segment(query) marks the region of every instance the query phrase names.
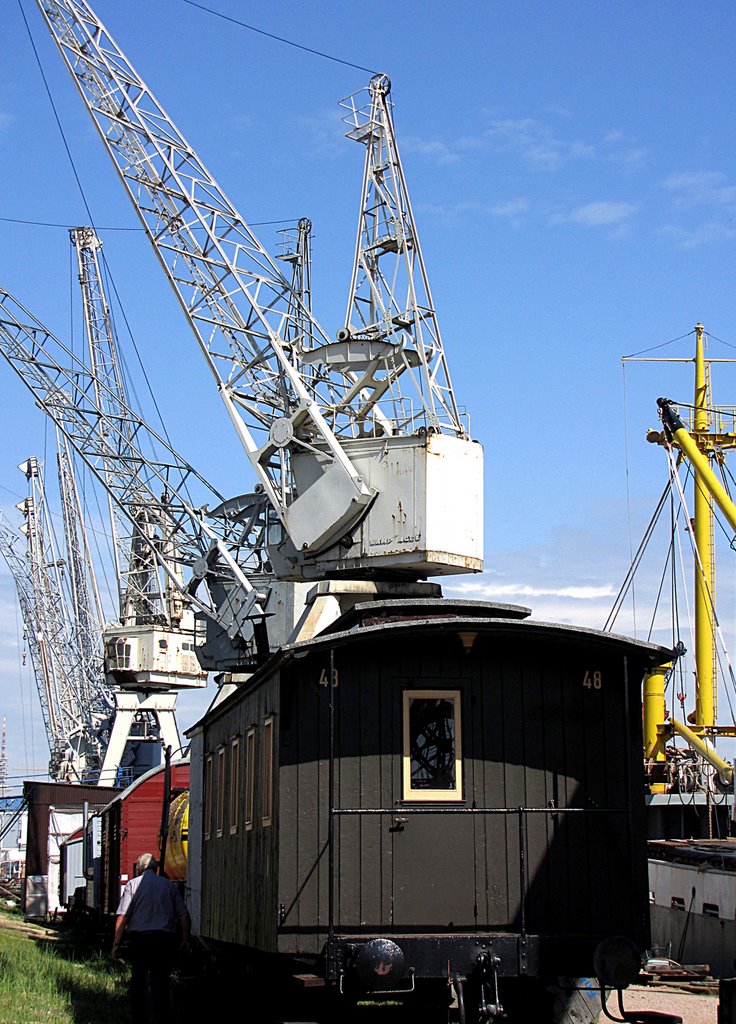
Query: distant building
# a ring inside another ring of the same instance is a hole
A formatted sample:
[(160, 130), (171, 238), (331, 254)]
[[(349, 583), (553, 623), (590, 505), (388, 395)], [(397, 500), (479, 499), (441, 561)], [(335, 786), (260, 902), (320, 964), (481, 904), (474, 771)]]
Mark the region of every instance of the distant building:
[(116, 788), (100, 787), (54, 782), (26, 782), (23, 787), (23, 794), (28, 806), (28, 824), (25, 881), (22, 900), (24, 915), (27, 919), (44, 918), (60, 908), (59, 891), (60, 846), (63, 840), (82, 825), (85, 812), (91, 813), (102, 808), (120, 791)]

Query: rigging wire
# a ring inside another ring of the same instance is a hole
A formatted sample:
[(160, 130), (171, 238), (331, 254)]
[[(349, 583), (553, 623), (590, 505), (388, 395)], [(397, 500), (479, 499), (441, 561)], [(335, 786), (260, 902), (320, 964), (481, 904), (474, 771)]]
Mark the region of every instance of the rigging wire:
[[(729, 671), (728, 676), (736, 694), (736, 678), (730, 664), (727, 647), (715, 606), (715, 602), (709, 581), (705, 576), (701, 559), (691, 530), (689, 531), (692, 553), (697, 569), (703, 582), (707, 598), (714, 629), (714, 637), (720, 641), (721, 648), (728, 660)], [(683, 508), (687, 511), (685, 496), (678, 477), (677, 483)], [(728, 690), (725, 690), (732, 716), (732, 721), (736, 722)]]
[[(69, 231), (81, 226), (78, 222), (70, 223), (51, 222), (0, 216), (0, 222), (31, 226), (44, 227)], [(276, 225), (281, 224), (296, 224), (300, 218), (279, 218), (281, 219), (248, 222), (251, 227)], [(98, 229), (105, 233), (112, 232), (137, 232), (142, 233), (145, 229), (141, 226), (106, 226)]]
[[(680, 502), (676, 512), (673, 505), (673, 540), (679, 560), (680, 576), (684, 583), (687, 577), (684, 559), (682, 539), (677, 528), (681, 513), (686, 523), (690, 521), (682, 487), (678, 472), (678, 461), (672, 448), (668, 446), (667, 450), (670, 478), (674, 481), (680, 498)], [(691, 649), (695, 650), (695, 635), (694, 618), (691, 610), (688, 587), (684, 584), (683, 589), (684, 600), (687, 618), (687, 628)], [(681, 688), (678, 696), (683, 712), (688, 698), (687, 678), (683, 667), (680, 671)], [(678, 642), (681, 634), (679, 606), (679, 594), (674, 594), (673, 605)], [(690, 540), (691, 550), (694, 545), (693, 531), (687, 528), (686, 532)], [(691, 470), (689, 463), (686, 468), (686, 479), (690, 478)]]
[[(113, 276), (103, 249), (100, 253), (103, 273), (108, 287), (112, 289), (139, 367), (142, 372), (148, 394), (153, 404), (158, 422), (164, 437), (171, 447), (173, 446), (157, 400), (150, 382), (150, 376), (146, 370), (144, 363)], [(133, 379), (127, 368), (124, 355), (117, 346), (118, 354), (121, 360), (126, 389), (132, 389), (135, 405), (131, 408), (140, 408)], [(113, 333), (116, 339), (119, 335), (114, 322), (115, 318), (114, 312), (110, 303), (109, 312)]]
[[(79, 224), (53, 222), (41, 221), (26, 219), (6, 217), (0, 217), (0, 222), (18, 224), (28, 226), (46, 227), (57, 229), (62, 229), (66, 231), (73, 230)], [(128, 227), (116, 226), (108, 226), (102, 229), (106, 232), (118, 231), (125, 232), (139, 232), (143, 231), (143, 227), (132, 226)]]
[(360, 70), (372, 75), (379, 74), (374, 69), (370, 69), (293, 41), (258, 28), (250, 24), (191, 0), (184, 0), (185, 3), (206, 13), (244, 28), (252, 32), (259, 34), (330, 61), (334, 62)]
[[(684, 339), (695, 333), (694, 329), (685, 334), (653, 346), (647, 348), (634, 353), (631, 353), (622, 357), (623, 360), (632, 359), (645, 354), (668, 346), (676, 342)], [(185, 2), (189, 2), (189, 0), (185, 0)]]
[(17, 0), (21, 14), (43, 83), (69, 160), (83, 203), (91, 224), (94, 222), (88, 201), (65, 133), (38, 53), (23, 7), (21, 0)]
[(663, 567), (653, 605), (649, 628), (647, 635), (647, 641), (651, 642), (655, 627), (665, 583), (668, 577), (668, 572), (671, 573), (673, 569), (673, 564), (672, 549), (673, 539), (671, 538), (668, 554)]
[[(632, 508), (631, 501), (629, 436), (628, 427), (628, 396), (626, 370), (626, 362), (622, 359), (623, 394), (624, 406), (623, 414), (624, 424), (625, 470), (627, 514), (627, 526), (629, 550), (629, 560), (631, 565), (633, 558)], [(632, 613), (633, 633), (636, 637), (637, 626), (636, 592), (632, 582), (631, 594), (632, 600)]]
[(603, 628), (603, 632), (610, 632), (618, 616), (629, 589), (633, 584), (635, 575), (663, 509), (672, 483), (668, 482), (660, 498), (654, 513), (647, 526), (641, 542), (615, 600), (610, 613)]
[(736, 345), (732, 343), (728, 342), (723, 339), (719, 338), (711, 333), (712, 332), (707, 332), (707, 337), (716, 341), (728, 347), (736, 349)]

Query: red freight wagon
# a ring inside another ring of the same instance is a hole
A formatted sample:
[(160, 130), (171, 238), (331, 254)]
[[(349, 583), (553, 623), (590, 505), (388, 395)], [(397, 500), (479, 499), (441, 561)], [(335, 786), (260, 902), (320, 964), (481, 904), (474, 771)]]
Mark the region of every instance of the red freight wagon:
[[(160, 766), (143, 775), (117, 796), (100, 813), (102, 824), (102, 914), (114, 914), (124, 885), (133, 876), (135, 862), (142, 853), (151, 852), (158, 855), (163, 806), (165, 769)], [(179, 761), (171, 763), (171, 799), (189, 788), (190, 762)]]

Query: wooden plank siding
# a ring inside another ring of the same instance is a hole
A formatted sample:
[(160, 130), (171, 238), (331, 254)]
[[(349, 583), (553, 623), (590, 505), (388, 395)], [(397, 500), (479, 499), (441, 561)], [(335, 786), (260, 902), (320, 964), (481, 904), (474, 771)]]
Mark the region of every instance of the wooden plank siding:
[[(225, 942), (262, 949), (272, 949), (275, 943), (276, 927), (276, 876), (278, 831), (274, 824), (263, 826), (263, 793), (261, 789), (264, 721), (274, 715), (275, 737), (279, 735), (279, 683), (276, 675), (234, 704), (227, 715), (215, 717), (205, 730), (203, 757), (213, 756), (212, 806), (208, 806), (205, 795), (204, 815), (210, 816), (211, 829), (202, 844), (203, 894), (201, 916), (201, 934)], [(252, 829), (246, 827), (246, 794), (251, 781), (247, 772), (247, 733), (252, 726), (255, 730), (255, 785)], [(230, 790), (232, 779), (230, 750), (233, 739), (239, 739), (240, 766), (236, 829), (232, 831)], [(277, 821), (279, 813), (278, 752), (276, 742), (274, 748), (272, 821)], [(223, 750), (224, 793), (218, 793), (218, 753)], [(223, 815), (222, 830), (217, 830), (217, 806), (222, 806)]]
[[(383, 808), (386, 814), (337, 816), (335, 823), (334, 923), (338, 932), (352, 935), (520, 930), (523, 910), (529, 934), (625, 934), (646, 937), (646, 880), (640, 704), (641, 676), (652, 654), (632, 642), (556, 627), (529, 628), (523, 621), (484, 621), (472, 624), (478, 638), (466, 652), (455, 630), (425, 622), (377, 632), (357, 629), (334, 640), (335, 798), (338, 809)], [(265, 718), (274, 715), (273, 826), (262, 826), (257, 785), (253, 829), (215, 834), (203, 843), (202, 935), (209, 938), (272, 952), (315, 955), (323, 950), (329, 919), (329, 826), (330, 662), (329, 637), (282, 658), (203, 719), (205, 758), (239, 737), (243, 757), (248, 727), (256, 726), (258, 770)], [(405, 801), (402, 787), (403, 723), (402, 696), (406, 689), (460, 692), (463, 788), (461, 801), (429, 802)], [(523, 908), (518, 807), (550, 811), (525, 814), (526, 838)], [(511, 808), (512, 814), (447, 814), (443, 808)], [(240, 774), (241, 805), (247, 783), (244, 762)], [(622, 885), (642, 899), (619, 899)], [(591, 812), (565, 815), (565, 807)], [(426, 813), (405, 813), (418, 806)]]

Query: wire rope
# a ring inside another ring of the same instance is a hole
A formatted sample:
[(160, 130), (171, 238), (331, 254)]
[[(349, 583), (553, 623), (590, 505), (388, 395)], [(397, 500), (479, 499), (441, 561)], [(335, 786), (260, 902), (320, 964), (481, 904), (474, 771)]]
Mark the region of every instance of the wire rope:
[[(623, 396), (623, 404), (625, 463), (626, 496), (627, 512), (627, 527), (630, 563), (634, 561), (633, 542), (632, 519), (629, 448), (628, 415), (628, 394), (626, 372), (626, 362), (622, 358)], [(637, 635), (637, 629), (636, 594), (632, 579), (631, 593), (633, 636)]]
[(320, 57), (324, 59), (360, 70), (372, 75), (377, 75), (377, 71), (334, 56), (269, 32), (199, 3), (189, 0), (184, 0), (185, 3), (206, 13), (231, 23), (235, 24), (252, 32), (266, 37)]

